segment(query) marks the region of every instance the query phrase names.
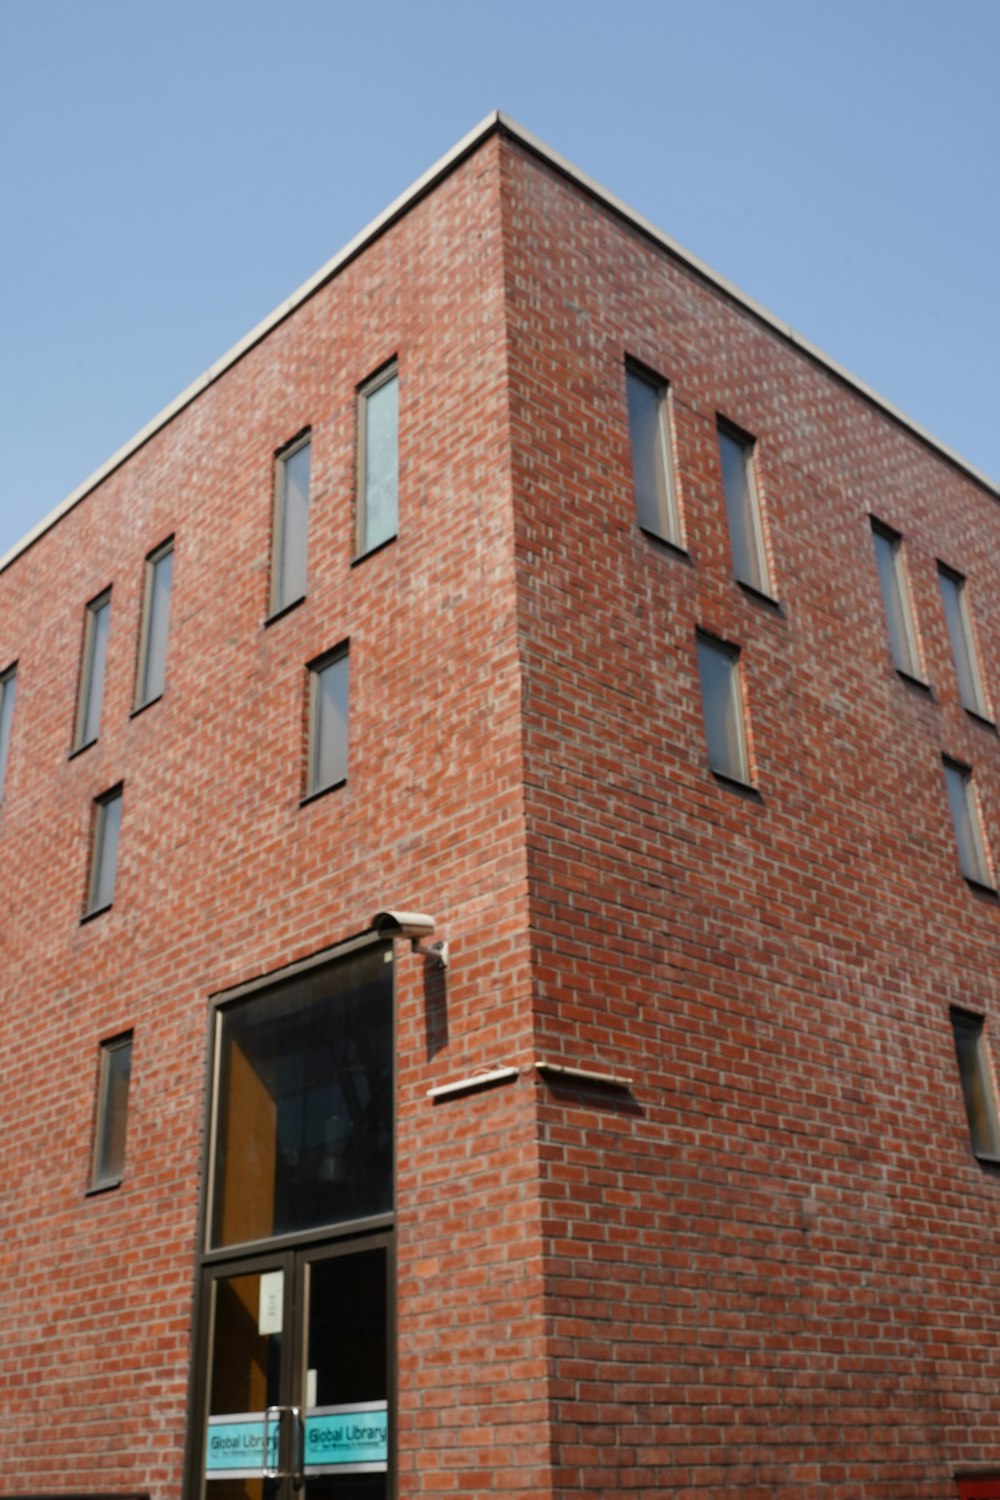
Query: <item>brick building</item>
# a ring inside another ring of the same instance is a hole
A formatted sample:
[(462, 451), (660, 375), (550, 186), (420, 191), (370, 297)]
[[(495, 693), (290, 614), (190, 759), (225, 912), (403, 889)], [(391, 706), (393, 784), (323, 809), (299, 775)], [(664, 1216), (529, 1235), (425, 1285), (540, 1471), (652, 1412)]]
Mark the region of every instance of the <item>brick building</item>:
[(1000, 914), (991, 844), (1000, 856), (1000, 507), (995, 486), (522, 130), (493, 116), (79, 490), (0, 565), (0, 935), (4, 1153), (0, 1493), (234, 1500), (479, 1496), (899, 1500), (1000, 1496), (1000, 1142), (993, 1076), (1000, 1036)]

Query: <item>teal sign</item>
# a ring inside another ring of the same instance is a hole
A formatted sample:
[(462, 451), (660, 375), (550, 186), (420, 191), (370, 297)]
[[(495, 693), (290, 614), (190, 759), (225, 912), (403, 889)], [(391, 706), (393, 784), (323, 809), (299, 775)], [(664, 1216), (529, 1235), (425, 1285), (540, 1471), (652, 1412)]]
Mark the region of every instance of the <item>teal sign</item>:
[(305, 1473), (344, 1470), (376, 1472), (385, 1471), (388, 1461), (388, 1412), (386, 1402), (371, 1402), (347, 1405), (313, 1408), (306, 1412), (304, 1427), (304, 1463)]
[(267, 1451), (265, 1456), (265, 1422), (263, 1414), (248, 1413), (209, 1418), (206, 1449), (206, 1475), (217, 1478), (236, 1477), (252, 1472), (260, 1474), (264, 1467), (275, 1468), (278, 1462), (280, 1423), (274, 1419), (267, 1423)]

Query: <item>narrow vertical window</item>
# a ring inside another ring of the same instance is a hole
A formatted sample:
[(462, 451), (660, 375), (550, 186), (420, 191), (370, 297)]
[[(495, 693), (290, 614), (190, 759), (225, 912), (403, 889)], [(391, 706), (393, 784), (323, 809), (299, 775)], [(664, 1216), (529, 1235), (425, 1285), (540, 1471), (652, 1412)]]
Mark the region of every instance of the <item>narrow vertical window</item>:
[(80, 749), (94, 742), (98, 737), (104, 686), (106, 657), (111, 611), (111, 590), (108, 589), (89, 603), (86, 610), (77, 714), (74, 738), (74, 749)]
[(958, 850), (960, 868), (965, 878), (976, 884), (993, 889), (993, 881), (972, 781), (972, 772), (967, 766), (945, 757), (942, 762)]
[(986, 697), (974, 637), (968, 603), (966, 583), (964, 577), (942, 564), (938, 564), (939, 580), (946, 619), (962, 702), (966, 709), (984, 718), (989, 718), (989, 707)]
[(310, 495), (311, 443), (309, 434), (304, 434), (277, 456), (275, 468), (274, 531), (270, 613), (276, 614), (305, 596), (307, 587), (307, 545)]
[(626, 367), (627, 396), (635, 501), (638, 522), (641, 528), (677, 546), (682, 546), (682, 540), (672, 462), (669, 393), (667, 385), (631, 366)]
[(16, 677), (16, 665), (12, 665), (0, 674), (0, 803), (3, 800), (15, 697)]
[(749, 769), (737, 648), (733, 647), (699, 633), (697, 645), (703, 714), (710, 770), (734, 781), (749, 784)]
[(110, 907), (114, 896), (122, 805), (122, 786), (120, 785), (96, 799), (94, 805), (92, 851), (85, 916), (91, 916)]
[(358, 554), (370, 551), (396, 535), (398, 527), (398, 374), (394, 365), (375, 377), (359, 390), (358, 400)]
[(753, 439), (720, 422), (718, 429), (718, 441), (732, 557), (737, 579), (763, 594), (771, 594), (771, 585), (767, 563), (763, 527), (755, 474), (754, 457), (755, 444)]
[(307, 797), (340, 784), (346, 780), (348, 749), (348, 654), (346, 646), (324, 657), (309, 667), (309, 739)]
[(918, 681), (923, 679), (913, 614), (902, 553), (902, 540), (899, 534), (873, 520), (872, 526), (877, 568), (885, 612), (893, 662), (897, 670)]
[(973, 1150), (977, 1157), (1000, 1160), (1000, 1125), (994, 1081), (989, 1059), (983, 1019), (976, 1015), (953, 1009), (951, 1019), (960, 1079)]
[(92, 1190), (114, 1186), (121, 1181), (124, 1167), (128, 1098), (132, 1053), (132, 1034), (128, 1033), (103, 1043), (100, 1049), (97, 1113), (91, 1179)]
[(136, 701), (136, 709), (140, 709), (160, 697), (164, 690), (168, 627), (172, 578), (174, 542), (172, 538), (148, 556), (146, 562)]

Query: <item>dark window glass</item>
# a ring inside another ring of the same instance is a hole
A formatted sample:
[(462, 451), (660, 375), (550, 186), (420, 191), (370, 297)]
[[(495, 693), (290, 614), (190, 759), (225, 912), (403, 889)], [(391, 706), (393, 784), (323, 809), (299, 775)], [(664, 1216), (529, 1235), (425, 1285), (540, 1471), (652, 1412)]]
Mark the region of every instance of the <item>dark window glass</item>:
[(359, 470), (358, 553), (369, 551), (396, 535), (398, 527), (398, 378), (393, 368), (372, 379), (359, 393)]
[(222, 1009), (218, 1016), (219, 1068), (210, 1245), (223, 1245), (253, 1241), (388, 1212), (392, 1207), (393, 1078), (391, 949), (366, 948), (334, 965)]
[(122, 788), (118, 787), (95, 801), (92, 858), (86, 915), (90, 915), (111, 906), (114, 894), (122, 804)]
[(978, 884), (991, 887), (992, 881), (972, 780), (972, 774), (969, 768), (945, 758), (943, 765), (945, 779), (958, 849), (960, 867), (966, 878)]
[(673, 474), (669, 426), (668, 387), (630, 367), (626, 371), (628, 409), (637, 520), (642, 528), (677, 545), (681, 542)]
[(312, 1388), (307, 1394), (307, 1406), (315, 1408), (362, 1402), (385, 1403), (388, 1388), (387, 1341), (386, 1253), (380, 1247), (358, 1253), (340, 1255), (314, 1262), (310, 1269), (307, 1332), (307, 1366), (312, 1374)]
[(105, 1043), (101, 1046), (97, 1121), (92, 1178), (92, 1187), (110, 1186), (120, 1181), (124, 1168), (128, 1096), (132, 1051), (132, 1038), (130, 1034)]
[(717, 430), (725, 500), (734, 570), (738, 579), (765, 594), (771, 592), (754, 468), (754, 441), (721, 425)]
[(173, 544), (172, 539), (147, 558), (140, 658), (139, 687), (136, 706), (140, 708), (160, 697), (164, 691), (169, 615), (173, 565)]
[(987, 1051), (983, 1019), (977, 1016), (953, 1010), (951, 1018), (961, 1084), (973, 1149), (977, 1156), (1000, 1159), (1000, 1128), (994, 1084)]
[(0, 675), (0, 801), (3, 800), (15, 697), (16, 679), (16, 668), (12, 665)]
[(87, 605), (76, 736), (75, 740), (76, 748), (82, 748), (98, 738), (104, 686), (107, 646), (110, 622), (111, 594), (108, 590)]
[(307, 550), (310, 492), (311, 446), (309, 438), (304, 438), (277, 460), (275, 490), (275, 528), (271, 610), (277, 612), (306, 595), (307, 585)]
[(698, 657), (703, 713), (710, 769), (737, 781), (749, 782), (749, 774), (737, 649), (710, 638), (698, 636)]
[(984, 717), (989, 715), (974, 639), (968, 605), (965, 580), (951, 570), (939, 564), (939, 581), (962, 703), (968, 709)]
[(310, 667), (310, 731), (308, 796), (346, 781), (348, 752), (348, 706), (349, 660), (346, 650), (341, 649), (335, 654)]
[(873, 535), (877, 567), (894, 665), (900, 671), (918, 680), (922, 676), (917, 648), (915, 627), (903, 559), (901, 537), (873, 521)]

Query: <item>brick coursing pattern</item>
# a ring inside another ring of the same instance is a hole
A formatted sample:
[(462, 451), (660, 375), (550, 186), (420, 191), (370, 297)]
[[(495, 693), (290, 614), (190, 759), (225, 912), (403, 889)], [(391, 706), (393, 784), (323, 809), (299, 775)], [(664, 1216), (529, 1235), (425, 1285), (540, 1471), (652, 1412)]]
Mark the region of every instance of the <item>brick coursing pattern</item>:
[[(994, 497), (875, 406), (502, 132), (497, 131), (0, 574), (0, 668), (18, 659), (18, 696), (0, 824), (0, 1052), (6, 1078), (0, 1376), (6, 1399), (0, 1492), (139, 1489), (172, 1500), (184, 1483), (209, 996), (357, 934), (381, 906), (432, 909), (453, 950), (445, 987), (402, 947), (397, 962), (398, 1495), (766, 1499), (945, 1500), (957, 1465), (1000, 1464), (1000, 1182), (972, 1159), (952, 1051), (948, 1005), (979, 1009), (997, 1037), (998, 903), (961, 879), (942, 781), (943, 752), (973, 765), (987, 833), (1000, 840), (1000, 754), (994, 732), (961, 709), (937, 585), (939, 558), (968, 577), (988, 689), (1000, 692), (1000, 510)], [(632, 503), (624, 373), (627, 355), (669, 379), (686, 556), (638, 532)], [(356, 386), (392, 356), (401, 376), (399, 538), (353, 566)], [(304, 602), (267, 626), (274, 453), (307, 424), (313, 432), (308, 594)], [(755, 794), (724, 786), (707, 770), (695, 655), (697, 629), (740, 646)], [(776, 606), (732, 580), (715, 430), (720, 413), (754, 436)], [(304, 806), (306, 663), (343, 641), (351, 648), (348, 783)], [(135, 1030), (127, 1157), (121, 1188), (87, 1197), (99, 1040)], [(892, 671), (872, 551), (871, 513), (903, 534), (930, 691)], [(177, 539), (164, 697), (132, 716), (143, 560), (169, 534)], [(101, 730), (97, 744), (70, 759), (85, 602), (110, 585), (114, 602)], [(124, 783), (120, 862), (112, 910), (81, 926), (93, 797)], [(523, 1069), (514, 1083), (431, 1106), (427, 1088), (500, 1061)], [(538, 1075), (535, 1057), (631, 1076), (619, 1090)]]

